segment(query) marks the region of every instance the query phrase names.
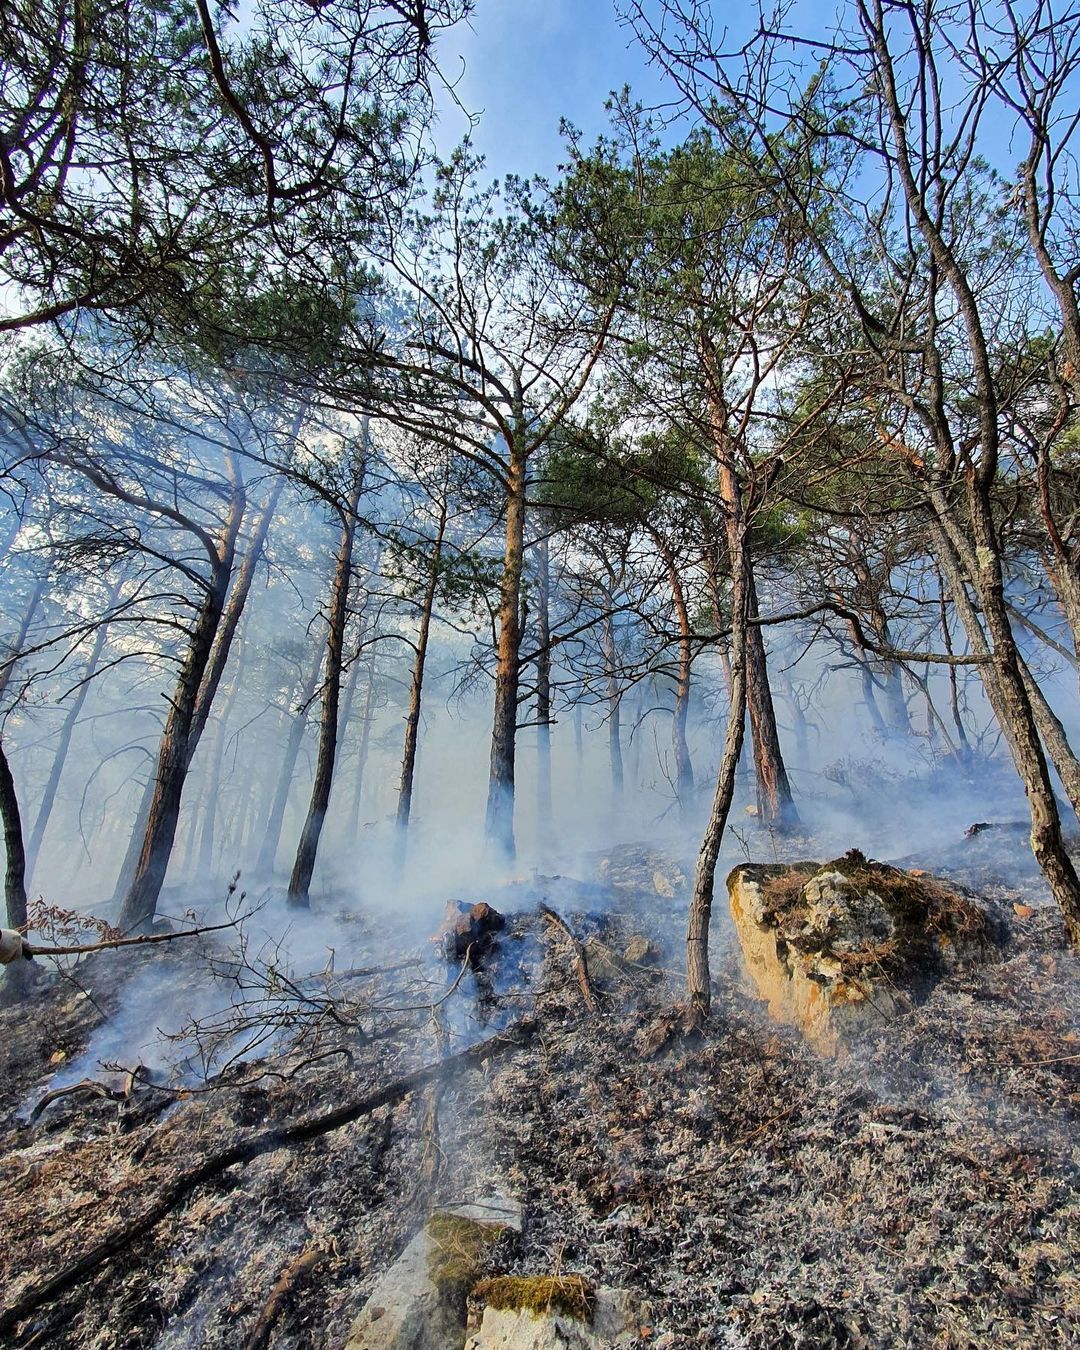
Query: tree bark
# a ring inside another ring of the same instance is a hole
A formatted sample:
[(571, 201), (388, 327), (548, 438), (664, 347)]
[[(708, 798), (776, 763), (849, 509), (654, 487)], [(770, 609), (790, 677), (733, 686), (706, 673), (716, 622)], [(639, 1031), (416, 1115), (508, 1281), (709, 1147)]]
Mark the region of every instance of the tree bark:
[(315, 776), (308, 812), (304, 823), (288, 888), (288, 903), (306, 908), (309, 904), (309, 889), (332, 787), (339, 733), (339, 708), (344, 635), (347, 618), (357, 511), (363, 488), (365, 459), (361, 456), (356, 467), (346, 508), (342, 515), (342, 527), (331, 595), (326, 656), (324, 668), (320, 733)]
[[(746, 693), (752, 733), (759, 821), (783, 834), (798, 829), (799, 821), (780, 745), (761, 626), (748, 626), (746, 641)], [(758, 605), (751, 561), (747, 558), (745, 564), (747, 570), (746, 585), (748, 617), (758, 617)]]

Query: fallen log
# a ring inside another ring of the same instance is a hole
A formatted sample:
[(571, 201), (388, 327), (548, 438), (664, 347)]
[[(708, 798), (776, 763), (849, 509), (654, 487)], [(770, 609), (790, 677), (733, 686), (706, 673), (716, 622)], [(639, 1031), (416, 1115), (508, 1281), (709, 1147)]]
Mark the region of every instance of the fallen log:
[(522, 1047), (538, 1032), (537, 1022), (525, 1017), (511, 1027), (475, 1045), (420, 1068), (360, 1098), (342, 1104), (322, 1114), (302, 1119), (288, 1126), (264, 1130), (212, 1156), (173, 1180), (141, 1214), (112, 1232), (55, 1275), (29, 1287), (0, 1313), (0, 1337), (8, 1334), (34, 1312), (81, 1283), (147, 1233), (202, 1186), (236, 1165), (244, 1164), (273, 1151), (303, 1143), (367, 1116), (381, 1107), (395, 1104), (419, 1088), (510, 1050)]

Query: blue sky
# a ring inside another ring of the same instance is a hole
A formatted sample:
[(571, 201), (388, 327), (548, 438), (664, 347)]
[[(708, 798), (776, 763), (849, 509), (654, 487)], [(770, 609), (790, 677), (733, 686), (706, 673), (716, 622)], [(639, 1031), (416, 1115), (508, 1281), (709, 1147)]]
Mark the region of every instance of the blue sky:
[[(611, 0), (479, 0), (470, 25), (460, 27), (441, 41), (439, 60), (445, 76), (450, 80), (466, 65), (457, 92), (464, 106), (483, 115), (473, 138), (474, 146), (485, 155), (491, 175), (554, 173), (563, 153), (558, 130), (563, 115), (584, 131), (588, 141), (608, 125), (603, 105), (609, 92), (628, 83), (646, 104), (661, 99), (663, 86), (629, 33), (617, 20)], [(448, 99), (443, 97), (437, 139), (443, 154), (459, 139), (467, 127)]]

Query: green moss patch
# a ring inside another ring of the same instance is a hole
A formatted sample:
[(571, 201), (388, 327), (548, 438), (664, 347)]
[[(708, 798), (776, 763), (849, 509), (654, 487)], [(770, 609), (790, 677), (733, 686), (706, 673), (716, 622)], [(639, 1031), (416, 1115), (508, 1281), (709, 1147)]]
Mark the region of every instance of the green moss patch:
[(483, 1280), (473, 1288), (471, 1297), (497, 1310), (526, 1310), (537, 1316), (553, 1313), (563, 1314), (583, 1322), (591, 1322), (595, 1303), (595, 1288), (580, 1275), (535, 1277), (501, 1276)]
[(462, 1298), (484, 1268), (496, 1243), (506, 1230), (504, 1225), (483, 1222), (439, 1211), (427, 1221), (426, 1230), (432, 1244), (428, 1259), (429, 1275), (434, 1285), (447, 1297)]

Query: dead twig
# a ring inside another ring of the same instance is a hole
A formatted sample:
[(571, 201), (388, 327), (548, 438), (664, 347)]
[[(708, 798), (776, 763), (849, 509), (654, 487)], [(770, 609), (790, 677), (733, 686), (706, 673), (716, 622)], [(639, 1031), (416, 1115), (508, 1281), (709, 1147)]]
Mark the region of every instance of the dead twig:
[(574, 953), (573, 970), (587, 1009), (591, 1014), (596, 1015), (600, 1010), (599, 1003), (589, 975), (587, 956), (583, 945), (562, 918), (546, 904), (541, 902), (538, 907), (540, 913), (549, 925), (559, 930), (568, 940)]
[(308, 1274), (326, 1257), (328, 1249), (324, 1242), (317, 1241), (303, 1250), (285, 1266), (273, 1287), (250, 1335), (244, 1343), (244, 1350), (263, 1350), (269, 1341), (270, 1335), (289, 1297), (297, 1285)]

